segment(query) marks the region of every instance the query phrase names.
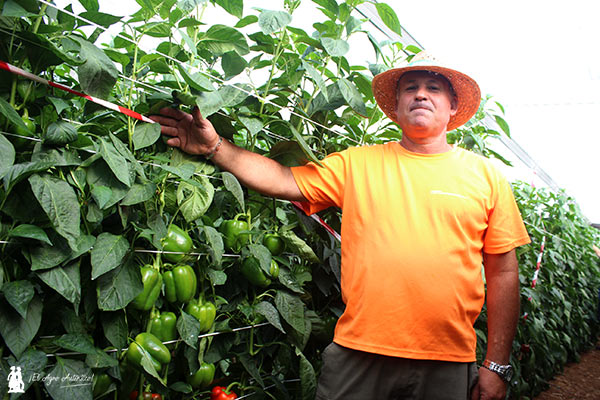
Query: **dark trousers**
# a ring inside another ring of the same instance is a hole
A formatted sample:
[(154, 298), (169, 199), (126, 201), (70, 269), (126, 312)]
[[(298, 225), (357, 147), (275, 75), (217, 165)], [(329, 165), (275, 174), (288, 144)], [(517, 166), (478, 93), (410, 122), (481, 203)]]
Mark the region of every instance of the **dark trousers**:
[(428, 360), (419, 360), (385, 356), (349, 349), (333, 343), (323, 351), (323, 367), (320, 375), (316, 400), (364, 400), (368, 399), (389, 400), (445, 400), (464, 400), (470, 398), (470, 391), (478, 380), (477, 363), (464, 363)]

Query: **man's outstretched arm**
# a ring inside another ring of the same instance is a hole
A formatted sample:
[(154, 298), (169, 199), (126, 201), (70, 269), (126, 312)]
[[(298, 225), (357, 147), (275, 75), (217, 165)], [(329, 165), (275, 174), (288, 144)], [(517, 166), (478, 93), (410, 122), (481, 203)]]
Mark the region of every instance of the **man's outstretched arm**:
[(160, 115), (154, 115), (149, 117), (160, 124), (162, 133), (170, 137), (166, 144), (178, 148), (187, 153), (197, 155), (207, 155), (216, 150), (211, 160), (221, 168), (232, 173), (244, 186), (268, 196), (284, 199), (302, 201), (306, 200), (298, 188), (290, 168), (264, 156), (248, 151), (237, 146), (224, 139), (219, 145), (220, 138), (210, 121), (204, 119), (196, 107), (191, 114), (169, 107), (160, 110)]

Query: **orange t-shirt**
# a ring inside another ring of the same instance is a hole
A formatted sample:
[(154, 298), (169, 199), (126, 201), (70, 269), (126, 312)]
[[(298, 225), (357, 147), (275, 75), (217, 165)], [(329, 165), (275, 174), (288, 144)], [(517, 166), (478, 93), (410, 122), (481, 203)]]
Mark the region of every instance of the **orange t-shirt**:
[(482, 253), (503, 253), (530, 242), (508, 182), (488, 160), (471, 152), (458, 148), (445, 153), (428, 155), (409, 152), (397, 142), (381, 145), (358, 147), (331, 154), (322, 161), (324, 168), (311, 163), (291, 170), (313, 213), (331, 206), (342, 208), (342, 279), (342, 298), (347, 306), (336, 327), (334, 341), (340, 345), (358, 350), (397, 357), (465, 362), (475, 361), (476, 337), (473, 325), (484, 303), (484, 287), (481, 273)]

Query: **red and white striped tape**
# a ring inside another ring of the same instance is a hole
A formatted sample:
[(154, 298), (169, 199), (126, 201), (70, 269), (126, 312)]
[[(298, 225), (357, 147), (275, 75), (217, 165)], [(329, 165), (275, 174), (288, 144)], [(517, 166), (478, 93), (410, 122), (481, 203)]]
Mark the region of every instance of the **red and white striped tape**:
[(292, 204), (299, 209), (316, 221), (322, 226), (339, 241), (341, 242), (341, 235), (332, 228), (321, 218), (315, 214), (309, 214), (310, 211), (307, 204), (303, 202), (291, 201)]
[(541, 262), (545, 246), (546, 236), (543, 236), (543, 237), (541, 245), (536, 264), (536, 268), (532, 281), (531, 288), (535, 288), (539, 274), (541, 266)]
[(54, 87), (59, 89), (81, 97), (98, 104), (104, 107), (121, 113), (144, 122), (150, 123), (154, 123), (156, 122), (134, 111), (98, 98), (76, 91), (66, 86), (50, 81), (0, 60), (0, 69), (2, 69), (48, 86)]

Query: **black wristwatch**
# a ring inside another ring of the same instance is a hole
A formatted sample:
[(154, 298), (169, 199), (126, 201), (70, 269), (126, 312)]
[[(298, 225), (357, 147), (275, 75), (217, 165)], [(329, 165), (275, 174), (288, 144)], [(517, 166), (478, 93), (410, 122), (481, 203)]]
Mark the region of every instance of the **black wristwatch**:
[(504, 381), (508, 383), (512, 379), (513, 373), (513, 369), (511, 365), (502, 365), (486, 359), (483, 362), (482, 366), (487, 369), (499, 375)]

